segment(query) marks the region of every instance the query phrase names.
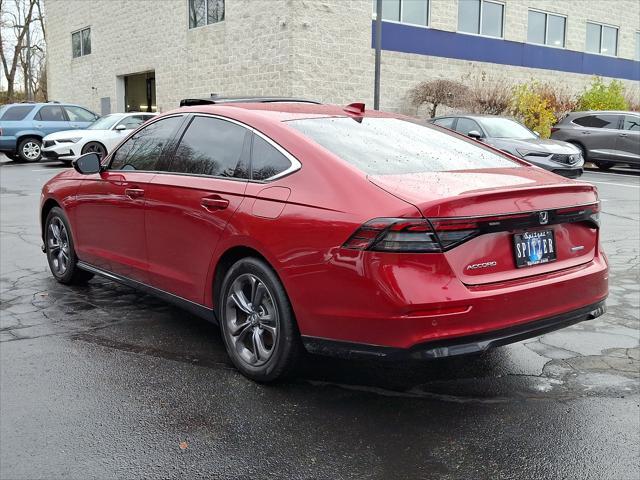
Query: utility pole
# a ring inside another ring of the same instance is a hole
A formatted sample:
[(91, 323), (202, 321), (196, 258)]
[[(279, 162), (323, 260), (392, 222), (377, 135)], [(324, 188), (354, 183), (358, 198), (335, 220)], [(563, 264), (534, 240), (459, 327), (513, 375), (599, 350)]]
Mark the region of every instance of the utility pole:
[(381, 58), (381, 47), (382, 25), (382, 0), (376, 0), (376, 10), (375, 33), (375, 62), (374, 85), (374, 109), (379, 111), (380, 93), (380, 80)]
[(31, 21), (25, 25), (26, 31), (26, 45), (27, 49), (26, 54), (26, 70), (24, 73), (27, 79), (26, 86), (26, 91), (25, 93), (27, 101), (32, 101), (31, 82), (31, 49), (30, 26)]

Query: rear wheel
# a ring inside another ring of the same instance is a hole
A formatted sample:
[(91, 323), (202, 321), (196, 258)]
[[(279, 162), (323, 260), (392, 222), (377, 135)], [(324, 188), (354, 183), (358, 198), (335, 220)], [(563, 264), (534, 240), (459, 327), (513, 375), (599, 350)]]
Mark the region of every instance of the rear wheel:
[(47, 216), (45, 227), (45, 250), (50, 269), (55, 279), (59, 282), (65, 284), (73, 284), (84, 283), (93, 277), (92, 273), (82, 270), (77, 267), (77, 257), (75, 253), (73, 240), (71, 234), (71, 230), (64, 213), (62, 209), (58, 207), (53, 207)]
[(257, 258), (245, 258), (236, 262), (228, 271), (223, 281), (218, 302), (218, 310), (222, 334), (226, 349), (233, 363), (244, 375), (253, 380), (261, 382), (271, 382), (283, 377), (293, 370), (302, 352), (302, 347), (292, 308), (282, 284), (273, 270), (263, 261)]
[(29, 137), (20, 141), (18, 147), (18, 155), (21, 160), (27, 162), (38, 162), (41, 158), (41, 140), (37, 138), (33, 137)]
[(98, 153), (100, 160), (106, 155), (107, 151), (105, 146), (98, 142), (88, 142), (82, 149), (82, 154), (91, 153)]
[(597, 167), (602, 170), (608, 170), (612, 168), (615, 164), (614, 162), (604, 161), (596, 161), (598, 162), (594, 162)]

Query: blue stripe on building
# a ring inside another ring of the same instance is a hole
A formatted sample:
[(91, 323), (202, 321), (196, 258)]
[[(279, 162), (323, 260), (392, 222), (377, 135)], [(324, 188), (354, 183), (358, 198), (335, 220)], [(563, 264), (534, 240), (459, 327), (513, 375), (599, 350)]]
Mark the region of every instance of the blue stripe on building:
[[(382, 22), (382, 50), (483, 62), (560, 71), (640, 81), (640, 62), (624, 59), (511, 41), (464, 34), (396, 23)], [(372, 27), (372, 46), (374, 45), (375, 25)]]

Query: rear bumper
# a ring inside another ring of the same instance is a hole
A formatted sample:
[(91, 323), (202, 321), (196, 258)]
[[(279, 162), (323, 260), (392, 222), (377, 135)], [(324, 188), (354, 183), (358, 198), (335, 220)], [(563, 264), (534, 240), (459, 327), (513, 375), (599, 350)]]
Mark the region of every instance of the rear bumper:
[(448, 339), (431, 341), (418, 344), (406, 349), (338, 341), (312, 337), (303, 337), (303, 344), (310, 353), (334, 356), (344, 358), (383, 358), (392, 360), (413, 359), (431, 359), (476, 353), (542, 335), (584, 321), (599, 317), (606, 311), (605, 301), (603, 300), (594, 304), (551, 317), (492, 331), (469, 335)]
[(2, 152), (15, 153), (16, 149), (16, 137), (10, 136), (0, 136), (0, 151)]

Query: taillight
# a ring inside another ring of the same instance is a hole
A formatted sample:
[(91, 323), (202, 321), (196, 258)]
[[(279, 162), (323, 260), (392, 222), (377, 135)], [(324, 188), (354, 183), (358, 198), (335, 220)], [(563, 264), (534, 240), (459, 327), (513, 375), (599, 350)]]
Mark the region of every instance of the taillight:
[(597, 227), (599, 227), (599, 222), (600, 202), (591, 205), (570, 207), (556, 210), (555, 213), (558, 220), (562, 222), (583, 221), (588, 221), (592, 223)]
[(550, 131), (552, 132), (550, 133), (553, 133), (559, 130), (559, 128), (555, 127), (551, 127)]
[(437, 252), (441, 251), (440, 245), (436, 236), (428, 221), (424, 219), (378, 218), (363, 224), (342, 246), (349, 249), (381, 251), (390, 252)]
[(409, 253), (419, 253), (442, 252), (476, 236), (479, 232), (475, 222), (450, 220), (446, 221), (431, 221), (424, 219), (384, 218), (378, 218), (363, 224), (342, 246), (349, 249)]
[(468, 219), (431, 219), (431, 223), (441, 243), (443, 250), (447, 250), (464, 242), (480, 234), (480, 225), (475, 221)]
[(599, 228), (600, 202), (592, 204), (568, 207), (546, 211), (548, 215), (545, 223), (541, 223), (540, 211), (472, 217), (444, 218), (377, 218), (369, 221), (363, 225), (343, 244), (342, 248), (391, 252), (445, 252), (481, 234), (546, 227), (557, 224), (585, 222), (595, 228)]

